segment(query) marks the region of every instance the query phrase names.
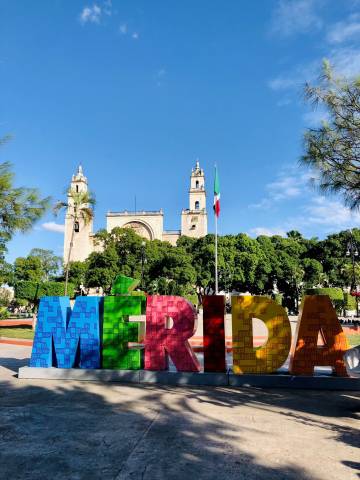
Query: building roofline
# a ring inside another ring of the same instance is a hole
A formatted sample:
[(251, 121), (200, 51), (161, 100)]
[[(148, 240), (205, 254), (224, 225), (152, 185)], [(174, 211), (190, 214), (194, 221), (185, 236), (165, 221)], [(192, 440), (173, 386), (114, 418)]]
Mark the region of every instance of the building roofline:
[(138, 217), (145, 216), (155, 216), (162, 215), (163, 217), (163, 210), (161, 209), (157, 211), (128, 211), (126, 210), (117, 212), (113, 211), (108, 211), (106, 215), (106, 217), (111, 217), (130, 216), (140, 216)]

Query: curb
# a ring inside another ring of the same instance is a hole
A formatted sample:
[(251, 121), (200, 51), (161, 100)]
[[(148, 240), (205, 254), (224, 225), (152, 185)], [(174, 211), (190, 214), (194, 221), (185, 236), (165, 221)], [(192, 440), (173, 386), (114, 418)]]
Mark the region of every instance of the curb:
[(18, 373), (18, 379), (66, 380), (91, 381), (128, 383), (141, 385), (152, 384), (179, 386), (221, 386), (236, 387), (273, 388), (321, 390), (337, 390), (360, 391), (360, 378), (340, 377), (320, 375), (316, 376), (295, 376), (283, 374), (264, 375), (260, 374), (254, 375), (249, 374), (235, 375), (230, 372), (224, 373), (204, 373), (134, 370), (69, 369), (32, 367), (20, 367)]
[(31, 347), (33, 345), (33, 341), (28, 339), (20, 339), (4, 337), (0, 337), (0, 344), (8, 344), (20, 346), (27, 346)]

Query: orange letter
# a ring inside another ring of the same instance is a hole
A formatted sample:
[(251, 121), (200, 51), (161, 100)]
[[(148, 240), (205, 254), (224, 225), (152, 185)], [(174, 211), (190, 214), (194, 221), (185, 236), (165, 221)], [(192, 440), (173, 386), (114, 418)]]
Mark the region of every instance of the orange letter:
[[(272, 373), (282, 366), (288, 356), (291, 344), (291, 327), (285, 309), (272, 300), (266, 297), (254, 296), (232, 296), (232, 325), (233, 347), (233, 371), (235, 374), (248, 373)], [(268, 329), (268, 340), (266, 344), (259, 348), (254, 348), (253, 344), (252, 321), (253, 318), (257, 318), (263, 321)]]
[[(312, 295), (305, 297), (301, 314), (299, 316), (296, 335), (296, 347), (291, 351), (290, 373), (297, 375), (312, 375), (315, 366), (331, 366), (339, 376), (348, 376), (343, 359), (344, 352), (349, 348), (346, 337), (338, 320), (336, 312), (331, 303), (330, 298), (326, 295)], [(324, 346), (317, 346), (319, 332), (323, 340)]]

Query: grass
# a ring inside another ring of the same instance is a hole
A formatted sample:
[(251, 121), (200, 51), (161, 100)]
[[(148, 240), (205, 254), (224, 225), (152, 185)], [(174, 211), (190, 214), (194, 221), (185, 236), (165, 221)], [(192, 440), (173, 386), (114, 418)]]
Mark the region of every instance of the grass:
[(0, 337), (16, 338), (23, 339), (33, 339), (34, 333), (34, 332), (30, 326), (25, 326), (23, 327), (0, 327)]
[(347, 336), (347, 338), (349, 343), (352, 347), (360, 345), (360, 334), (355, 334)]

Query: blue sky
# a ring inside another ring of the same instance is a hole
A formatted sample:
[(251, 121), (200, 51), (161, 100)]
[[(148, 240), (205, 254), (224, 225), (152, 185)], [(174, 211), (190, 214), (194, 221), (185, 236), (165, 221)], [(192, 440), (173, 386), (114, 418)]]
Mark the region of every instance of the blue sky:
[[(219, 227), (221, 233), (282, 233), (295, 228), (310, 236), (323, 237), (332, 232), (360, 224), (360, 214), (351, 215), (336, 197), (322, 198), (308, 185), (309, 174), (296, 166), (302, 147), (302, 135), (305, 127), (315, 125), (321, 119), (321, 112), (311, 110), (302, 102), (301, 89), (305, 80), (315, 81), (323, 57), (331, 58), (339, 73), (349, 75), (360, 73), (360, 2), (355, 0), (241, 1), (233, 0), (174, 0), (132, 1), (0, 0), (0, 135), (11, 133), (14, 138), (0, 153), (0, 160), (13, 162), (17, 184), (39, 188), (43, 195), (51, 195), (54, 201), (63, 198), (72, 173), (81, 162), (97, 199), (95, 228), (104, 228), (107, 210), (133, 209), (135, 194), (139, 209), (165, 209), (165, 229), (179, 229), (180, 210), (188, 204), (187, 191), (190, 171), (197, 157), (205, 169), (208, 193), (209, 229), (213, 231), (212, 200), (213, 166), (217, 163), (220, 175), (222, 210)], [(62, 217), (54, 218), (50, 212), (29, 234), (16, 236), (9, 245), (9, 260), (28, 253), (32, 247), (52, 248), (58, 255), (62, 253)]]

